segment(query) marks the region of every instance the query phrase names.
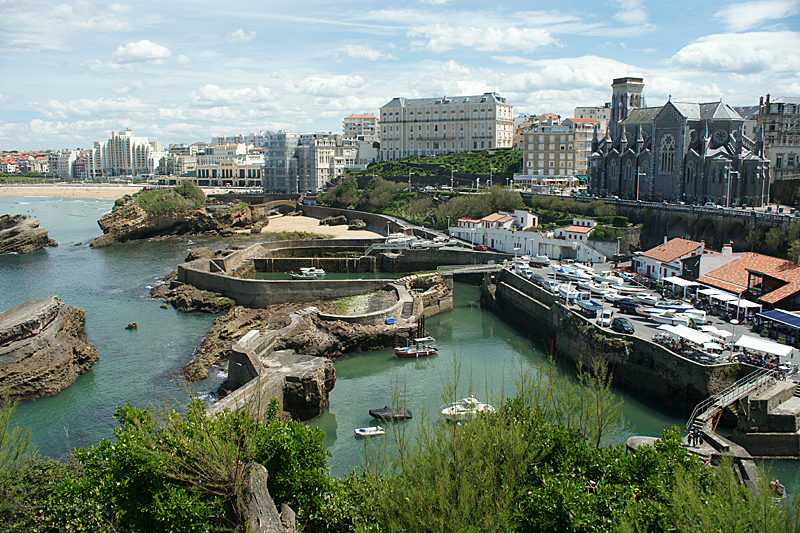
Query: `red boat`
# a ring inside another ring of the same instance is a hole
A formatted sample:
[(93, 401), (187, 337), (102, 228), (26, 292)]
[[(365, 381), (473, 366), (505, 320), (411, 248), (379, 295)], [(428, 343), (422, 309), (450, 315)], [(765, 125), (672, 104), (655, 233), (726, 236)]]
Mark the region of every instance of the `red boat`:
[(432, 337), (428, 336), (428, 337), (417, 338), (411, 339), (408, 347), (395, 347), (395, 354), (399, 357), (405, 357), (407, 358), (434, 355), (438, 353), (437, 349), (433, 344), (436, 340)]

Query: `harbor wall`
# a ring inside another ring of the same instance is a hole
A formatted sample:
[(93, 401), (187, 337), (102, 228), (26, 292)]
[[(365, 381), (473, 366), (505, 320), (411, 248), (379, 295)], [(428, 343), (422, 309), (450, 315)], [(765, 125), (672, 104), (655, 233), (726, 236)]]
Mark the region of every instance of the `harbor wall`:
[(552, 339), (555, 354), (575, 364), (590, 364), (591, 357), (596, 356), (607, 361), (616, 387), (643, 395), (688, 415), (699, 402), (729, 386), (738, 379), (749, 373), (750, 369), (737, 364), (704, 365), (683, 357), (658, 344), (642, 338), (617, 333), (597, 326), (591, 321), (561, 304), (555, 296), (508, 270), (485, 276), (482, 293), (482, 303), (506, 319), (527, 330), (533, 330)]
[(451, 248), (425, 249), (403, 249), (400, 254), (388, 253), (383, 253), (378, 256), (378, 270), (385, 272), (408, 272), (434, 270), (443, 265), (469, 265), (486, 264), (490, 261), (497, 263), (513, 259), (513, 254), (509, 254), (494, 252), (479, 252), (467, 249)]
[(361, 256), (363, 257), (341, 258), (274, 258), (269, 257), (253, 259), (253, 265), (256, 272), (277, 273), (293, 271), (297, 271), (301, 268), (311, 266), (324, 269), (328, 273), (371, 273), (376, 272), (376, 257), (370, 256)]

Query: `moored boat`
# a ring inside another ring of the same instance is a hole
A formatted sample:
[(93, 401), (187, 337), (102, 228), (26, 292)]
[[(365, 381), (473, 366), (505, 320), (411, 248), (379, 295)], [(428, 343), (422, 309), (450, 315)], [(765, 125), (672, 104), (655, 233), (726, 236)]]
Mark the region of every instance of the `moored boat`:
[(407, 358), (434, 355), (438, 353), (438, 349), (434, 346), (435, 340), (433, 337), (428, 336), (424, 337), (411, 339), (408, 346), (404, 347), (395, 347), (394, 349), (396, 356)]
[(469, 397), (460, 400), (441, 410), (442, 415), (452, 421), (459, 421), (476, 418), (479, 413), (484, 413), (491, 414), (496, 412), (495, 408), (488, 404), (483, 403), (473, 397)]
[(369, 426), (371, 427), (356, 428), (354, 431), (356, 436), (363, 437), (385, 435), (385, 429), (379, 426)]
[(616, 286), (624, 284), (624, 280), (616, 275), (610, 271), (603, 272), (597, 272), (592, 275), (593, 280), (599, 283), (606, 283), (611, 286)]
[(530, 258), (530, 265), (545, 266), (550, 264), (550, 258), (546, 255), (540, 255), (538, 254)]
[(393, 420), (412, 419), (412, 412), (407, 408), (394, 408), (387, 406), (380, 409), (373, 409), (369, 410), (369, 414), (374, 418), (388, 420)]
[(633, 296), (634, 300), (642, 305), (655, 307), (659, 300), (656, 296), (649, 294), (644, 293), (640, 293)]
[(650, 315), (650, 319), (655, 322), (660, 324), (681, 325), (687, 326), (689, 323), (689, 317), (671, 310), (667, 310), (663, 313)]
[(315, 280), (322, 279), (326, 275), (326, 271), (324, 269), (312, 267), (304, 267), (300, 269), (299, 273), (290, 272), (292, 279), (297, 280)]

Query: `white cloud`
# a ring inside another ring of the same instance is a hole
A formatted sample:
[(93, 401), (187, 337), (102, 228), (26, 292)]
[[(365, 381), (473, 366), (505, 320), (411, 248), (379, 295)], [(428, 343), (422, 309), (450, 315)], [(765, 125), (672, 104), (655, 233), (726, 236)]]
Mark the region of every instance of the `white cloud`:
[(129, 96), (117, 98), (81, 99), (68, 101), (50, 100), (44, 105), (35, 108), (48, 118), (63, 119), (78, 117), (107, 116), (118, 116), (133, 113), (146, 113), (151, 106), (139, 98)]
[(365, 85), (365, 81), (360, 75), (333, 75), (328, 77), (316, 76), (307, 77), (295, 83), (297, 89), (307, 94), (315, 96), (332, 97), (337, 97), (345, 95)]
[(230, 40), (234, 42), (243, 43), (251, 41), (256, 38), (256, 31), (251, 31), (248, 33), (246, 33), (240, 28), (228, 34), (227, 37)]
[(192, 60), (189, 56), (182, 54), (180, 54), (177, 58), (176, 60), (178, 64), (184, 65), (192, 62)]
[(627, 25), (641, 25), (647, 23), (647, 14), (643, 7), (643, 0), (617, 0), (612, 4), (619, 9), (613, 18)]
[(800, 11), (800, 0), (756, 0), (756, 1), (734, 4), (720, 10), (712, 19), (722, 21), (730, 31), (737, 32), (745, 31), (756, 27), (768, 21), (779, 20), (795, 15)]
[(91, 33), (129, 32), (142, 25), (143, 15), (142, 10), (132, 10), (130, 6), (122, 4), (111, 4), (103, 12), (87, 1), (79, 1), (72, 5), (66, 3), (55, 5), (47, 0), (2, 0), (0, 4), (2, 11), (0, 18), (0, 51), (13, 51), (36, 52), (44, 50), (56, 50), (63, 51), (72, 49), (76, 43)]
[(703, 71), (720, 72), (732, 72), (742, 74), (747, 74), (771, 71), (800, 74), (800, 33), (784, 31), (786, 32), (758, 32), (739, 34), (718, 34), (704, 37), (678, 51), (671, 59), (672, 64), (680, 68)]
[(206, 106), (239, 105), (270, 102), (275, 100), (275, 97), (269, 88), (260, 85), (254, 88), (249, 87), (239, 88), (222, 88), (213, 84), (208, 84), (195, 91), (188, 92), (189, 100), (193, 103)]
[(347, 55), (352, 58), (372, 60), (371, 61), (386, 59), (396, 59), (396, 57), (391, 54), (384, 54), (378, 50), (372, 49), (365, 45), (357, 45), (349, 44), (347, 47)]
[(424, 37), (428, 42), (419, 44), (426, 50), (435, 53), (441, 53), (457, 47), (473, 47), (477, 50), (484, 51), (514, 51), (533, 52), (537, 47), (559, 43), (547, 30), (540, 28), (519, 28), (515, 27), (503, 28), (497, 27), (453, 26), (439, 23), (411, 27), (408, 34), (411, 37)]
[(420, 2), (424, 4), (439, 5), (443, 5), (447, 4), (451, 1), (449, 0), (419, 0)]
[(158, 63), (162, 63), (171, 56), (170, 49), (147, 40), (142, 40), (135, 42), (131, 42), (123, 46), (119, 46), (112, 56), (116, 62), (124, 64), (131, 63), (152, 61)]

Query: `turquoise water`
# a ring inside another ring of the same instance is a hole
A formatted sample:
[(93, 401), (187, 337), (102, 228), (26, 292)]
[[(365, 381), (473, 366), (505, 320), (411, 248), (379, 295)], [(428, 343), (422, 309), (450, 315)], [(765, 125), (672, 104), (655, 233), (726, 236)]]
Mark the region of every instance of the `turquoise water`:
[[(189, 396), (173, 375), (188, 361), (214, 319), (214, 315), (177, 313), (174, 309), (160, 309), (160, 301), (149, 299), (149, 288), (178, 265), (190, 249), (206, 244), (214, 249), (256, 241), (259, 237), (213, 238), (180, 238), (130, 243), (92, 250), (87, 244), (101, 233), (96, 221), (112, 208), (111, 200), (0, 197), (0, 213), (32, 214), (61, 246), (25, 255), (0, 255), (0, 311), (34, 299), (57, 294), (64, 302), (85, 308), (88, 339), (98, 347), (100, 358), (91, 371), (57, 396), (21, 403), (14, 421), (30, 427), (41, 453), (55, 457), (63, 456), (76, 446), (88, 446), (113, 435), (115, 408), (127, 402), (140, 407), (163, 399), (181, 406)], [(331, 408), (311, 424), (326, 430), (324, 444), (331, 453), (331, 473), (339, 476), (360, 465), (365, 443), (355, 439), (353, 429), (373, 423), (367, 410), (390, 404), (393, 391), (403, 391), (415, 418), (403, 424), (411, 435), (424, 411), (433, 419), (445, 401), (442, 395), (447, 384), (453, 384), (454, 363), (460, 364), (459, 397), (472, 393), (478, 398), (492, 402), (503, 394), (514, 394), (514, 380), (520, 367), (535, 369), (542, 361), (543, 348), (526, 332), (514, 328), (478, 306), (479, 288), (456, 284), (453, 311), (427, 319), (427, 331), (436, 338), (440, 351), (436, 356), (418, 360), (399, 359), (389, 350), (346, 355), (335, 362), (337, 381), (331, 395)], [(623, 395), (628, 434), (658, 435), (664, 427), (685, 424), (685, 420), (662, 406)], [(773, 472), (791, 490), (800, 483), (800, 469), (795, 461), (772, 462)], [(206, 396), (225, 378), (222, 373), (197, 384), (192, 394)], [(138, 330), (129, 331), (124, 328), (129, 322), (137, 322)]]

